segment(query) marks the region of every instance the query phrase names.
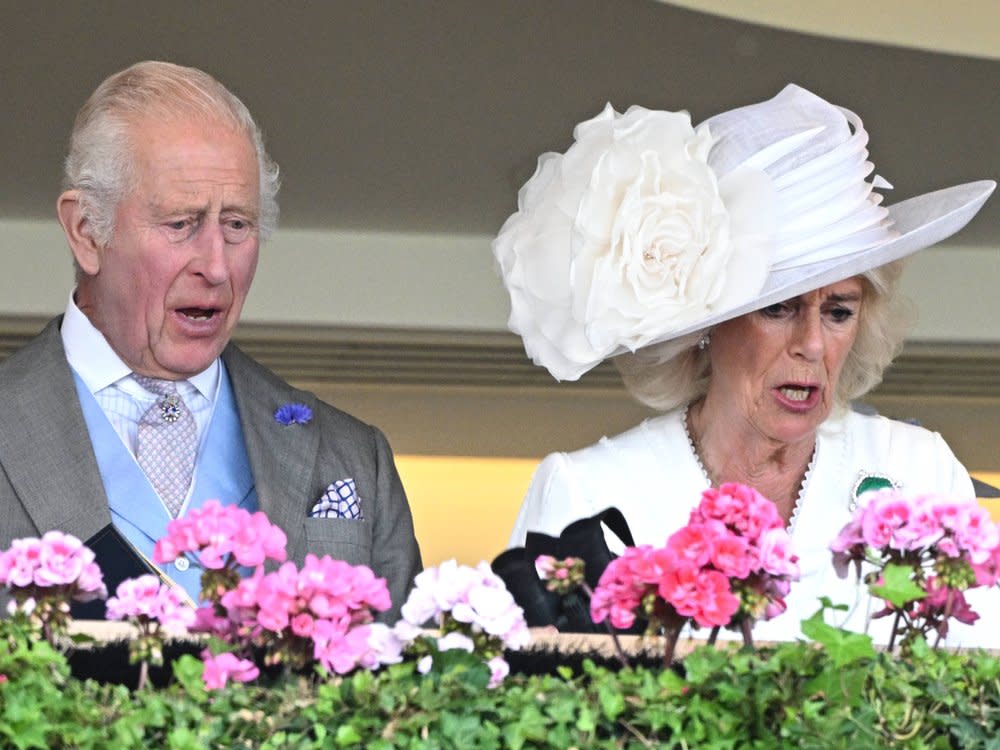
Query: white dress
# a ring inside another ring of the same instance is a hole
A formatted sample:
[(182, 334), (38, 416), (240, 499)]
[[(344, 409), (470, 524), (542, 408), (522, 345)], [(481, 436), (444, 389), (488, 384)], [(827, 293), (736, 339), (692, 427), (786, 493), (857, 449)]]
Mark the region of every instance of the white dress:
[[(836, 575), (828, 546), (851, 517), (856, 482), (865, 474), (886, 476), (906, 493), (937, 493), (957, 497), (975, 497), (970, 477), (938, 433), (883, 417), (847, 412), (827, 420), (818, 430), (816, 450), (788, 528), (802, 575), (787, 598), (788, 611), (770, 621), (756, 623), (753, 633), (759, 641), (789, 640), (801, 637), (800, 622), (818, 611), (820, 595), (851, 607), (848, 613), (839, 612), (827, 621), (870, 633), (877, 642), (886, 642), (892, 617), (867, 622), (869, 612), (881, 608), (851, 576), (843, 580)], [(572, 521), (593, 515), (613, 505), (624, 513), (636, 544), (663, 545), (671, 534), (684, 525), (709, 483), (684, 427), (684, 409), (653, 418), (624, 433), (575, 452), (550, 454), (537, 468), (513, 529), (509, 546), (522, 546), (528, 530), (557, 535)], [(952, 622), (947, 645), (1000, 648), (1000, 592), (995, 588), (970, 592), (969, 603), (983, 617), (975, 628)]]

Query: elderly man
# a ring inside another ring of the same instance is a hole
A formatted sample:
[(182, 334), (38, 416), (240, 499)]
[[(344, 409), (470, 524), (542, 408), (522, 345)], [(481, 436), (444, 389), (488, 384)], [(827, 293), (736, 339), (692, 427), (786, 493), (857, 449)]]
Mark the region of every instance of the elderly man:
[[(104, 80), (78, 114), (65, 167), (65, 190), (57, 201), (57, 213), (75, 261), (77, 285), (62, 316), (0, 366), (0, 544), (57, 529), (78, 536), (96, 549), (110, 589), (125, 577), (156, 567), (150, 558), (169, 521), (203, 505), (209, 498), (263, 512), (287, 534), (289, 558), (300, 563), (309, 552), (367, 565), (388, 581), (393, 607), (383, 618), (394, 619), (421, 564), (409, 508), (387, 441), (379, 431), (285, 383), (229, 343), (254, 276), (260, 244), (277, 220), (278, 169), (265, 153), (260, 132), (242, 101), (202, 71), (160, 62), (142, 62)], [(200, 573), (197, 559), (182, 558), (158, 570), (197, 597)]]

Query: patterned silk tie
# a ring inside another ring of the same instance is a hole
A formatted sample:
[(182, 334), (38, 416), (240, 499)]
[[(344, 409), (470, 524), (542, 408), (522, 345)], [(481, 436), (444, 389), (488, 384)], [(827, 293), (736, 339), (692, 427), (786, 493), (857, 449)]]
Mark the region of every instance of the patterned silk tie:
[(160, 397), (143, 415), (138, 426), (137, 461), (172, 516), (176, 519), (184, 503), (193, 473), (197, 447), (197, 430), (193, 416), (180, 396), (173, 381), (134, 375), (135, 380), (146, 390)]

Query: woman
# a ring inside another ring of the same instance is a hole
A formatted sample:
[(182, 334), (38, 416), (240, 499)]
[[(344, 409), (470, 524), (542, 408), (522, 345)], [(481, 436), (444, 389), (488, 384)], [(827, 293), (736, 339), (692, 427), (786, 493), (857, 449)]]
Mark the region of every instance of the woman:
[[(528, 354), (559, 379), (575, 379), (604, 359), (613, 356), (632, 395), (667, 413), (575, 453), (550, 454), (537, 469), (511, 536), (511, 546), (522, 545), (528, 530), (556, 535), (569, 523), (614, 505), (624, 513), (637, 544), (659, 544), (684, 524), (704, 489), (729, 481), (750, 484), (775, 502), (792, 536), (802, 575), (788, 599), (788, 613), (754, 628), (760, 640), (798, 637), (800, 620), (816, 612), (820, 595), (853, 606), (845, 625), (865, 629), (870, 603), (853, 582), (835, 577), (828, 547), (865, 489), (892, 484), (912, 492), (974, 497), (970, 477), (938, 434), (907, 424), (851, 411), (848, 405), (873, 387), (901, 346), (904, 325), (894, 296), (901, 258), (961, 230), (996, 186), (988, 181), (954, 187), (884, 208), (877, 190), (891, 187), (877, 175), (868, 183), (867, 135), (858, 117), (795, 85), (768, 101), (726, 112), (693, 129), (686, 114), (632, 108), (621, 116), (610, 109), (575, 129), (575, 143), (564, 155), (546, 154), (519, 196), (519, 211), (506, 222), (493, 247), (512, 300), (511, 329), (522, 335)], [(950, 641), (969, 644), (989, 631), (953, 628)], [(870, 632), (884, 639), (888, 618), (876, 622)]]

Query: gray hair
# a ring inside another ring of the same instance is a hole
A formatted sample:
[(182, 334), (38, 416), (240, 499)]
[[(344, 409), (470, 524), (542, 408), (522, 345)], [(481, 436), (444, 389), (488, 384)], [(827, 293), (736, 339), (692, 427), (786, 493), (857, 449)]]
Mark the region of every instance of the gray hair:
[[(835, 395), (836, 406), (843, 407), (868, 392), (881, 382), (885, 370), (902, 349), (904, 337), (912, 321), (911, 309), (905, 298), (897, 294), (898, 283), (903, 267), (903, 261), (896, 261), (861, 274), (864, 290), (863, 304), (857, 336), (842, 368)], [(691, 402), (705, 395), (711, 375), (709, 350), (697, 345), (707, 329), (681, 338), (616, 357), (614, 361), (630, 394), (640, 402), (654, 409), (666, 411)]]
[(113, 237), (115, 212), (120, 201), (135, 183), (134, 146), (130, 139), (130, 127), (143, 118), (152, 117), (167, 119), (188, 116), (229, 123), (247, 135), (253, 143), (259, 167), (260, 199), (259, 231), (261, 240), (266, 240), (276, 226), (278, 215), (277, 194), (280, 184), (278, 167), (265, 152), (261, 130), (242, 101), (215, 79), (201, 70), (158, 61), (144, 61), (104, 79), (77, 114), (65, 163), (63, 188), (78, 190), (82, 215), (89, 221), (95, 242), (106, 246)]

